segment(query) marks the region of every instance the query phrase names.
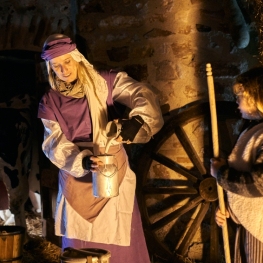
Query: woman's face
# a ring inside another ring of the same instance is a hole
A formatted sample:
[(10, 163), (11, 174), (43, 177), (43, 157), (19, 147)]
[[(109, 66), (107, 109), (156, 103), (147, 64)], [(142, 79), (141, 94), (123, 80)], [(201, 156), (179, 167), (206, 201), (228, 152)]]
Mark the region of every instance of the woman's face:
[(73, 82), (73, 81), (77, 79), (77, 62), (72, 58), (70, 54), (66, 54), (52, 59), (51, 58), (50, 63), (51, 67), (57, 76), (59, 78), (67, 83)]
[[(240, 110), (242, 117), (242, 118), (252, 120), (260, 119), (261, 118), (259, 114), (258, 110), (252, 100), (251, 102), (247, 97), (243, 95), (245, 93), (243, 92), (238, 92), (240, 93), (236, 94), (236, 102), (238, 105), (238, 109)], [(239, 85), (241, 84), (236, 84)]]

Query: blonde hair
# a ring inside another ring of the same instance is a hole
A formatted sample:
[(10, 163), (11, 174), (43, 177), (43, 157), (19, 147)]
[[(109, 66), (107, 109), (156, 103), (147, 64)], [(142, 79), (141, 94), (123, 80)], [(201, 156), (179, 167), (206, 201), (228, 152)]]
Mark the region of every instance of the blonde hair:
[(233, 93), (237, 95), (241, 93), (247, 99), (249, 103), (253, 103), (256, 107), (260, 114), (263, 115), (263, 68), (261, 65), (260, 67), (256, 67), (249, 70), (239, 75), (236, 79), (233, 88)]
[[(83, 61), (79, 61), (77, 65), (78, 81), (83, 85), (87, 85), (92, 86), (95, 96), (100, 104), (101, 104), (100, 98), (99, 100), (96, 90), (96, 87), (93, 76), (90, 73), (88, 69)], [(95, 71), (94, 68), (93, 70)]]

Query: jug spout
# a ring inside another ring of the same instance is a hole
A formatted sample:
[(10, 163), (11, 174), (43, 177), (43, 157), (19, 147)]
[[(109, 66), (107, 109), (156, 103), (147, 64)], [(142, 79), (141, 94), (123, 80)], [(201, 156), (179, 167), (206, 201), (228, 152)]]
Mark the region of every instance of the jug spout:
[(111, 144), (119, 135), (121, 131), (122, 127), (122, 125), (113, 121), (109, 121), (106, 127), (106, 135), (108, 139), (107, 142), (105, 149), (105, 154), (107, 153), (109, 149)]

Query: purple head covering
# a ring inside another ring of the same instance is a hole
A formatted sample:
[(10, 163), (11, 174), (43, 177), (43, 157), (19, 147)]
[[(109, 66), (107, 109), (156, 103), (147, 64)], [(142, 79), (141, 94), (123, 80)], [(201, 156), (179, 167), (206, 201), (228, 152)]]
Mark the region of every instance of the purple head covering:
[(72, 42), (72, 41), (68, 36), (61, 34), (54, 34), (50, 36), (49, 36), (45, 42), (42, 49), (41, 58), (47, 61), (54, 58), (68, 53), (76, 49), (76, 44)]

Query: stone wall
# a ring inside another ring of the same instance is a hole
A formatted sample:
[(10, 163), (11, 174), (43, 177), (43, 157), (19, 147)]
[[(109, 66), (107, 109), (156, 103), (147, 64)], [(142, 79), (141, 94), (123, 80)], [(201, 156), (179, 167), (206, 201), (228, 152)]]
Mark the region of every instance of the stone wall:
[(129, 0), (108, 1), (84, 0), (78, 2), (65, 0), (57, 1), (36, 1), (32, 0), (16, 1), (6, 1), (2, 0), (0, 12), (0, 33), (1, 37), (0, 50), (26, 50), (40, 52), (43, 43), (49, 34), (59, 32), (69, 35), (76, 39), (79, 48), (95, 66), (122, 67), (137, 79), (149, 81), (160, 96), (161, 105), (167, 104), (166, 110), (172, 110), (194, 101), (207, 98), (205, 63), (211, 63), (214, 75), (216, 92), (220, 99), (231, 100), (230, 90), (232, 80), (236, 75), (257, 63), (257, 33), (250, 16), (246, 18), (251, 37), (249, 45), (244, 49), (238, 49), (230, 35), (231, 30), (223, 6), (223, 1), (209, 0), (183, 0), (175, 1), (171, 0), (151, 1), (143, 0), (139, 1)]
[(215, 88), (219, 98), (231, 100), (230, 90), (233, 77), (258, 62), (252, 57), (256, 54), (254, 38), (246, 49), (238, 49), (234, 44), (225, 20), (225, 13), (221, 1), (166, 1), (119, 1), (114, 4), (106, 1), (99, 1), (95, 7), (94, 1), (88, 1), (81, 3), (78, 19), (78, 33), (85, 38), (90, 51), (89, 56), (90, 60), (112, 66), (127, 68), (139, 78), (149, 81), (160, 94), (161, 105), (168, 104), (171, 111), (193, 101), (207, 98), (207, 93), (205, 67), (206, 62), (212, 64), (215, 80)]

